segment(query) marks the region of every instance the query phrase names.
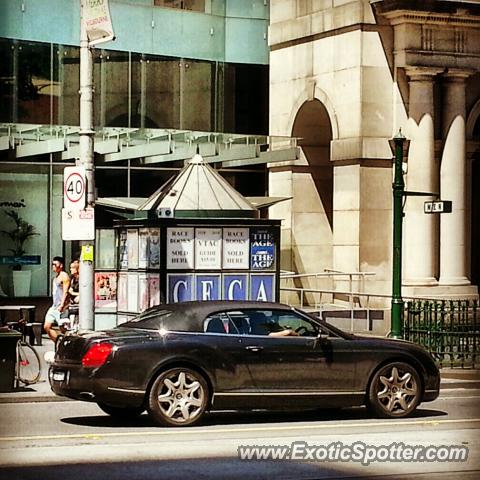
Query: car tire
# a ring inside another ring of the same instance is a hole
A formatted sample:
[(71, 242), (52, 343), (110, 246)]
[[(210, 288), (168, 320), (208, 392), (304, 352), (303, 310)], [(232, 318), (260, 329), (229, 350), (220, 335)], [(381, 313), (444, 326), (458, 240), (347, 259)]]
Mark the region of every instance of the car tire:
[(198, 422), (203, 416), (208, 405), (209, 393), (209, 389), (206, 381), (202, 375), (196, 371), (185, 367), (177, 367), (164, 371), (157, 377), (152, 386), (149, 393), (148, 404), (148, 411), (154, 421), (159, 424), (165, 426), (189, 426)]
[(409, 364), (402, 362), (392, 362), (380, 368), (374, 375), (370, 383), (368, 394), (368, 408), (377, 416), (383, 418), (401, 418), (410, 415), (416, 408), (420, 402), (421, 397), (422, 385), (420, 377), (416, 369)]
[(99, 402), (97, 404), (102, 411), (115, 418), (122, 419), (133, 419), (138, 417), (145, 411), (145, 407), (123, 407), (113, 406), (103, 403)]

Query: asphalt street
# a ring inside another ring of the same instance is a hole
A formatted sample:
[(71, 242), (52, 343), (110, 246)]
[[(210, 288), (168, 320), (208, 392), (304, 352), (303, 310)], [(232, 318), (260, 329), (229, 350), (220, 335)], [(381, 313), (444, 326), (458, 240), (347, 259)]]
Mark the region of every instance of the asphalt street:
[[(445, 389), (435, 402), (424, 404), (411, 418), (398, 420), (381, 420), (369, 417), (365, 409), (323, 410), (312, 412), (221, 412), (209, 415), (201, 426), (190, 428), (159, 428), (145, 415), (134, 421), (126, 422), (115, 420), (105, 414), (94, 404), (73, 401), (59, 402), (14, 402), (0, 404), (0, 479), (111, 479), (226, 479), (265, 478), (292, 479), (355, 478), (438, 478), (472, 479), (480, 477), (480, 390), (473, 388), (455, 388)], [(238, 446), (291, 445), (295, 442), (303, 442), (310, 446), (325, 446), (337, 442), (348, 446), (360, 441), (370, 446), (387, 446), (397, 442), (412, 446), (466, 446), (469, 450), (467, 462), (446, 462), (376, 461), (366, 465), (356, 462), (328, 462), (309, 459), (241, 460), (238, 456)]]
[[(382, 479), (418, 478), (441, 479), (451, 477), (461, 479), (480, 479), (480, 373), (474, 370), (442, 370), (441, 395), (436, 401), (422, 405), (411, 418), (399, 420), (381, 420), (370, 417), (364, 408), (299, 412), (219, 412), (207, 416), (201, 426), (190, 428), (158, 428), (146, 414), (134, 421), (117, 421), (105, 414), (94, 404), (72, 401), (52, 394), (47, 379), (47, 366), (43, 361), (41, 383), (0, 394), (0, 480), (23, 479), (61, 480), (132, 479), (276, 479), (369, 478)], [(348, 447), (360, 442), (370, 446), (388, 446), (398, 442), (408, 446), (466, 446), (469, 450), (467, 462), (374, 461), (367, 465), (351, 461), (321, 461), (308, 458), (287, 458), (272, 460), (240, 460), (239, 446), (291, 446), (301, 441), (310, 448), (327, 446), (339, 442)], [(36, 347), (41, 356), (53, 346), (45, 337), (42, 346)]]

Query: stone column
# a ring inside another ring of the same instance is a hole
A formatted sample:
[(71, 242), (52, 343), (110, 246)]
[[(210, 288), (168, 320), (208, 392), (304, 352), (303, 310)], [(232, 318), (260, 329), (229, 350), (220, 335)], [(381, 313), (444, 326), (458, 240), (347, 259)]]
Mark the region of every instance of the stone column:
[(452, 213), (440, 214), (440, 278), (439, 283), (443, 285), (466, 285), (470, 283), (467, 277), (467, 261), (466, 240), (467, 229), (466, 206), (466, 121), (465, 80), (472, 73), (465, 70), (457, 69), (450, 69), (444, 74), (443, 91), (443, 150), (440, 171), (440, 190), (442, 200), (452, 200)]
[[(435, 163), (434, 140), (434, 102), (433, 91), (435, 76), (444, 70), (425, 67), (411, 67), (406, 70), (409, 80), (409, 117), (405, 134), (411, 141), (408, 156), (408, 172), (406, 176), (406, 190), (420, 192), (438, 192), (438, 168)], [(424, 204), (426, 197), (410, 196), (406, 198), (405, 211), (403, 245), (403, 285), (437, 285), (436, 279), (438, 252), (438, 220), (435, 215), (428, 215), (424, 213)]]

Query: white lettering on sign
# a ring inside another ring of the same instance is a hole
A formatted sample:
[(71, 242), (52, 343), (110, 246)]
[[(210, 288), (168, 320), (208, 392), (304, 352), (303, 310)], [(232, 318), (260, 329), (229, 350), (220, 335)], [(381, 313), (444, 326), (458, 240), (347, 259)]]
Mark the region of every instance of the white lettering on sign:
[(223, 269), (249, 269), (249, 228), (226, 228), (222, 231), (224, 232), (223, 241)]
[(241, 280), (233, 280), (229, 285), (227, 297), (227, 300), (234, 300), (235, 298), (235, 287), (238, 287), (241, 291), (243, 287)]
[(268, 298), (264, 283), (265, 282), (261, 281), (258, 290), (257, 295), (255, 299), (257, 301), (268, 301)]
[(181, 286), (183, 289), (187, 290), (187, 282), (182, 280), (180, 280), (174, 285), (173, 294), (173, 298), (175, 303), (178, 303), (180, 300), (179, 291)]
[(212, 293), (214, 285), (214, 282), (211, 280), (205, 280), (201, 282), (201, 300), (212, 300)]

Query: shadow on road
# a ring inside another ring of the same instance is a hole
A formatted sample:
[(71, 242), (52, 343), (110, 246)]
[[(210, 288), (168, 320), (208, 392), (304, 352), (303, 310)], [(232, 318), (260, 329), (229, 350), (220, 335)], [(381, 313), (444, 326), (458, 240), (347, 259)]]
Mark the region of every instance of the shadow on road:
[[(331, 409), (300, 411), (284, 411), (280, 412), (259, 410), (251, 411), (216, 411), (205, 416), (199, 426), (230, 425), (228, 426), (251, 424), (267, 423), (324, 422), (335, 422), (341, 420), (372, 420), (373, 418), (366, 408), (360, 406), (359, 408)], [(64, 423), (75, 425), (104, 428), (124, 427), (149, 428), (157, 426), (146, 413), (135, 419), (118, 419), (100, 412), (95, 416), (67, 417), (60, 420)], [(443, 410), (418, 409), (406, 420), (443, 416), (448, 415)], [(375, 419), (387, 423), (391, 419)]]

